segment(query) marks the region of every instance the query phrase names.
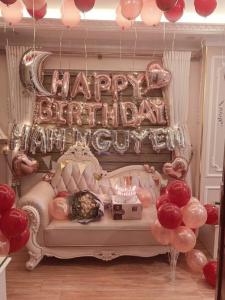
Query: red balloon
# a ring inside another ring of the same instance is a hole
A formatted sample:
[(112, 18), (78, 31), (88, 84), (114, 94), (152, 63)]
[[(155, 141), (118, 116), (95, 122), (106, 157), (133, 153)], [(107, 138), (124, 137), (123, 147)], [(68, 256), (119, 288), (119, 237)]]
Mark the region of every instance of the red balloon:
[(169, 203), (170, 201), (167, 194), (164, 194), (162, 195), (158, 198), (156, 202), (156, 206), (157, 210), (161, 207), (160, 206), (166, 203)]
[(169, 10), (165, 12), (164, 11), (164, 15), (168, 21), (172, 22), (176, 22), (177, 21), (182, 17), (185, 5), (185, 4), (184, 0), (178, 0), (174, 7), (173, 7)]
[(183, 181), (178, 180), (174, 180), (167, 186), (167, 190), (170, 201), (175, 204), (179, 207), (182, 207), (186, 205), (189, 201), (191, 196), (191, 192), (190, 189), (187, 184)]
[(156, 0), (156, 3), (159, 9), (163, 11), (167, 11), (171, 9), (176, 4), (177, 0)]
[(30, 232), (28, 228), (27, 228), (19, 235), (17, 235), (17, 236), (10, 239), (10, 248), (9, 253), (12, 253), (18, 251), (24, 247), (26, 245), (28, 241), (30, 236)]
[(5, 184), (1, 184), (0, 187), (0, 213), (2, 213), (10, 209), (13, 205), (15, 201), (15, 193), (13, 189), (7, 185)]
[(38, 10), (28, 9), (27, 10), (30, 16), (35, 18), (35, 20), (39, 20), (43, 18), (44, 18), (45, 14), (46, 16), (47, 8), (47, 2), (42, 8)]
[(66, 191), (62, 191), (60, 192), (55, 196), (58, 197), (66, 197), (70, 196), (70, 193)]
[(16, 2), (18, 0), (0, 0), (2, 2), (7, 5), (10, 5)]
[(162, 195), (166, 193), (166, 187), (164, 186), (160, 188), (160, 195)]
[(196, 12), (201, 16), (206, 17), (210, 15), (216, 9), (217, 5), (217, 4), (216, 0), (195, 0), (194, 4)]
[(219, 210), (217, 206), (211, 204), (207, 204), (203, 206), (206, 208), (207, 212), (207, 219), (206, 224), (217, 225), (219, 221)]
[(180, 226), (182, 221), (182, 215), (181, 211), (179, 207), (172, 203), (168, 203), (161, 205), (158, 211), (157, 216), (158, 214), (158, 219), (161, 225), (166, 228), (169, 229), (174, 229)]
[(216, 287), (216, 283), (217, 267), (217, 261), (210, 261), (204, 266), (203, 271), (203, 273), (206, 280), (211, 286), (215, 288)]
[(85, 12), (89, 11), (90, 10), (94, 7), (95, 3), (95, 0), (74, 0), (76, 6), (80, 11)]
[(1, 219), (1, 229), (4, 235), (9, 239), (16, 236), (21, 234), (28, 226), (28, 218), (26, 212), (23, 211), (23, 210), (15, 208), (12, 208), (12, 209), (8, 211), (5, 213), (4, 214)]

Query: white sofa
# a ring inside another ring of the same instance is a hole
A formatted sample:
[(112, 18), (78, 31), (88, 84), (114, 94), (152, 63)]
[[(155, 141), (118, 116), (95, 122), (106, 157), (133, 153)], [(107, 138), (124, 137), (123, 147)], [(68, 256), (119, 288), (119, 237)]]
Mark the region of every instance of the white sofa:
[(87, 189), (100, 195), (104, 195), (104, 198), (109, 200), (111, 195), (115, 192), (114, 187), (125, 175), (131, 175), (135, 184), (151, 190), (153, 202), (154, 202), (159, 193), (159, 188), (160, 174), (152, 169), (152, 172), (147, 172), (144, 166), (136, 165), (125, 167), (109, 173), (103, 171), (97, 160), (88, 147), (80, 146), (71, 147), (58, 161), (55, 173), (49, 182), (45, 181), (41, 181), (36, 185), (25, 195), (20, 200), (20, 206), (28, 213), (30, 220), (30, 230), (31, 234), (27, 246), (30, 257), (26, 264), (27, 269), (31, 270), (35, 268), (44, 256), (54, 256), (59, 258), (66, 259), (84, 256), (92, 256), (107, 261), (120, 256), (126, 255), (148, 257), (168, 252), (168, 247), (160, 245), (155, 241), (151, 234), (150, 226), (155, 219), (155, 210), (154, 205), (144, 209), (142, 220), (112, 220), (110, 210), (106, 210), (104, 215), (100, 221), (94, 222), (84, 225), (70, 221), (60, 221), (52, 220), (48, 212), (48, 203), (56, 196), (58, 192), (67, 190), (72, 193), (80, 190)]

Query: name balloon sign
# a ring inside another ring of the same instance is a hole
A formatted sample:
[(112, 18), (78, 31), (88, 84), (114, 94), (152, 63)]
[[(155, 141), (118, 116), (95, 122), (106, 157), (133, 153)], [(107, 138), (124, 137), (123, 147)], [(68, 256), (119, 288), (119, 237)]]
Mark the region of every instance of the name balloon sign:
[[(34, 154), (38, 148), (42, 153), (50, 152), (54, 150), (63, 151), (70, 135), (74, 137), (81, 127), (87, 133), (86, 137), (96, 151), (101, 152), (108, 151), (112, 146), (120, 155), (127, 151), (131, 140), (134, 140), (134, 153), (140, 153), (142, 141), (147, 138), (152, 142), (153, 149), (157, 151), (164, 149), (174, 150), (175, 146), (184, 146), (183, 134), (181, 130), (167, 127), (168, 123), (166, 106), (163, 97), (149, 97), (150, 90), (165, 88), (171, 81), (171, 72), (165, 69), (160, 62), (152, 62), (148, 64), (144, 72), (128, 72), (107, 74), (100, 72), (87, 73), (80, 71), (74, 77), (74, 71), (63, 71), (55, 70), (51, 76), (51, 86), (45, 87), (44, 80), (43, 62), (53, 53), (29, 49), (22, 57), (20, 64), (20, 75), (21, 81), (25, 88), (36, 96), (36, 102), (34, 114), (33, 127), (23, 125), (21, 132), (16, 124), (12, 130), (11, 149), (18, 147)], [(118, 143), (118, 137), (121, 133), (125, 141)], [(75, 137), (72, 142), (76, 141)]]

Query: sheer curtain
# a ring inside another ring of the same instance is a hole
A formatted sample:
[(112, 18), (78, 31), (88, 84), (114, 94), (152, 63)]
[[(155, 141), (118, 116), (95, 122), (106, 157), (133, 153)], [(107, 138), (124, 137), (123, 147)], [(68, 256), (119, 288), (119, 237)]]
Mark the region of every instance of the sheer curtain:
[[(167, 100), (169, 104), (170, 118), (170, 127), (182, 127), (185, 137), (185, 149), (176, 149), (176, 155), (184, 157), (188, 161), (190, 161), (192, 153), (192, 147), (187, 122), (188, 118), (189, 106), (189, 79), (190, 73), (191, 51), (165, 51), (163, 55), (163, 61), (164, 67), (171, 71), (172, 75), (172, 79), (170, 84), (166, 90), (165, 94)], [(186, 179), (191, 188), (192, 187), (191, 176), (190, 168), (186, 178)]]
[(13, 124), (31, 124), (32, 122), (34, 96), (30, 94), (24, 89), (20, 80), (19, 67), (21, 58), (24, 52), (28, 50), (31, 47), (19, 46), (6, 46), (6, 53), (8, 73), (9, 83), (9, 132)]

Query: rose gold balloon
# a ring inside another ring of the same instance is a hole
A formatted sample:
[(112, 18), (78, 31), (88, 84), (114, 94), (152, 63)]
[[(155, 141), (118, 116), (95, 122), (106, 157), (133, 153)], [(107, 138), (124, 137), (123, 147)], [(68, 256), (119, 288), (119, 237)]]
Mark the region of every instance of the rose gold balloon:
[(188, 169), (188, 165), (187, 160), (181, 157), (177, 157), (177, 159), (176, 157), (172, 163), (165, 163), (163, 167), (163, 173), (168, 176), (177, 179), (181, 179), (185, 177), (187, 173)]
[(0, 229), (0, 257), (3, 256), (4, 256), (8, 255), (10, 247), (10, 245), (9, 240), (5, 237), (1, 231)]
[(172, 230), (167, 229), (162, 226), (157, 219), (154, 224), (153, 224), (151, 228), (153, 236), (160, 244), (165, 245), (169, 245), (171, 243), (172, 235)]
[(200, 202), (197, 198), (193, 197), (192, 196), (187, 205), (198, 204), (196, 205), (200, 204)]
[(138, 17), (141, 12), (141, 10), (143, 6), (143, 1), (141, 0), (120, 0), (121, 10), (122, 14), (125, 18), (129, 20), (133, 20), (137, 17)]
[(144, 208), (145, 208), (149, 207), (152, 200), (152, 196), (149, 190), (142, 188), (137, 188), (137, 196), (141, 202)]
[[(122, 123), (123, 127), (136, 127), (138, 122), (138, 110), (136, 104), (132, 102), (120, 102), (120, 111)], [(129, 113), (130, 111), (130, 115), (128, 115)]]
[(12, 168), (16, 177), (21, 177), (32, 174), (37, 172), (39, 167), (39, 163), (36, 160), (28, 158), (26, 154), (19, 154), (15, 156), (12, 161)]
[(185, 253), (190, 251), (195, 247), (196, 241), (196, 237), (194, 233), (191, 229), (184, 226), (181, 226), (174, 230), (172, 238), (172, 246), (179, 252)]
[(69, 207), (67, 201), (67, 199), (62, 197), (60, 197), (53, 199), (49, 204), (49, 213), (54, 219), (59, 220), (65, 220), (68, 218), (69, 212)]
[(183, 221), (186, 226), (190, 228), (194, 229), (198, 228), (202, 226), (206, 223), (207, 217), (207, 212), (204, 206), (199, 203), (200, 204), (195, 204), (187, 205), (187, 206), (183, 208), (182, 212), (183, 216)]
[(192, 250), (186, 254), (186, 260), (187, 264), (192, 271), (197, 273), (201, 273), (203, 269), (203, 268), (207, 263), (207, 259), (203, 252), (199, 250), (195, 249)]
[(132, 24), (132, 21), (128, 20), (122, 15), (121, 10), (121, 6), (119, 5), (116, 10), (116, 21), (119, 27), (123, 30), (125, 30), (131, 28)]
[(162, 12), (158, 7), (156, 4), (155, 0), (144, 0), (143, 7), (141, 13), (141, 18), (144, 23), (149, 26), (154, 26), (159, 24), (162, 16)]
[(2, 16), (7, 23), (12, 26), (16, 25), (17, 24), (21, 21), (23, 14), (23, 7), (20, 1), (17, 0), (16, 2), (8, 6), (6, 5), (2, 6), (1, 9)]
[(75, 5), (74, 0), (64, 0), (62, 1), (61, 10), (61, 18), (62, 22), (66, 27), (71, 28), (75, 27), (79, 24), (80, 20), (80, 13), (76, 6)]
[(158, 89), (164, 87), (168, 85), (171, 79), (171, 72), (163, 68), (163, 66), (158, 62), (152, 62), (150, 63), (149, 63), (146, 69), (146, 73), (147, 89)]

